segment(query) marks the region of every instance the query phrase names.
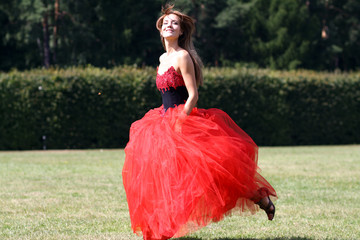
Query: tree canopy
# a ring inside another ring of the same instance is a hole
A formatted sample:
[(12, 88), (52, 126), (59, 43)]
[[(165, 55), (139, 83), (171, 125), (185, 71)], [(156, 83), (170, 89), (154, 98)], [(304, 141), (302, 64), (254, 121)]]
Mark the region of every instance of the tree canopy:
[[(195, 18), (197, 30), (194, 36), (195, 45), (205, 64), (210, 66), (233, 65), (237, 63), (277, 69), (292, 69), (303, 68), (319, 70), (332, 70), (336, 69), (349, 70), (359, 69), (360, 63), (360, 2), (355, 0), (199, 0), (174, 0), (175, 7)], [(60, 66), (81, 65), (89, 64), (101, 67), (110, 67), (122, 64), (157, 65), (159, 56), (163, 51), (155, 23), (160, 14), (161, 7), (167, 1), (159, 0), (150, 1), (112, 0), (105, 1), (83, 0), (74, 1), (66, 0), (13, 0), (15, 1), (0, 1), (0, 70), (6, 71), (13, 68), (24, 69), (42, 66), (48, 67), (52, 65)]]

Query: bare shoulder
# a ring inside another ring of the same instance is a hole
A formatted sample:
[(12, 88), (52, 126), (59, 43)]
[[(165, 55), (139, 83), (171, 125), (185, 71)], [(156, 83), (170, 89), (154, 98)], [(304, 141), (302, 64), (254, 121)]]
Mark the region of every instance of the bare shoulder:
[(159, 59), (160, 64), (163, 60), (166, 54), (166, 52), (162, 54), (159, 58)]
[(190, 57), (190, 54), (188, 53), (189, 52), (184, 49), (183, 49), (179, 51), (178, 54), (179, 58), (185, 58)]
[(178, 54), (178, 61), (183, 63), (187, 63), (188, 61), (192, 61), (190, 55), (186, 50), (183, 49), (179, 51)]

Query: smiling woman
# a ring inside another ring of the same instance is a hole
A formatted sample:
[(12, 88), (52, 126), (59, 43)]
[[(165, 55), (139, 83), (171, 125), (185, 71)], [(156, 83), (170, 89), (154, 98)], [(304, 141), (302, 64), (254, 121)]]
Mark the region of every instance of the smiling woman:
[(160, 56), (156, 84), (161, 94), (163, 103), (161, 107), (150, 110), (142, 119), (133, 123), (130, 130), (130, 140), (125, 149), (126, 157), (123, 169), (123, 183), (125, 187), (133, 232), (142, 233), (144, 239), (166, 239), (182, 236), (206, 225), (212, 221), (216, 222), (233, 211), (254, 213), (260, 208), (265, 210), (269, 220), (274, 219), (275, 207), (269, 197), (276, 198), (276, 193), (272, 186), (258, 173), (257, 158), (258, 147), (248, 135), (224, 112), (218, 109), (201, 109), (196, 107), (198, 96), (198, 87), (202, 82), (201, 61), (193, 47), (191, 36), (195, 27), (193, 19), (170, 6), (164, 10), (156, 25), (159, 31), (166, 52)]
[(162, 36), (167, 39), (175, 38), (175, 39), (179, 38), (180, 35), (182, 35), (182, 33), (180, 29), (180, 25), (178, 16), (174, 14), (170, 14), (170, 15), (164, 17), (161, 32), (162, 30)]
[[(196, 51), (192, 41), (192, 35), (195, 31), (195, 27), (194, 20), (190, 17), (178, 11), (173, 10), (173, 6), (171, 6), (166, 9), (163, 9), (164, 14), (157, 20), (156, 25), (157, 29), (159, 30), (161, 39), (163, 46), (166, 51), (160, 58), (160, 63), (167, 63), (167, 61), (162, 62), (163, 57), (171, 54), (172, 50), (169, 49), (174, 47), (169, 45), (175, 45), (175, 49), (179, 47), (186, 51), (190, 57), (192, 61), (194, 66), (196, 82), (197, 86), (201, 85), (203, 80), (202, 71), (201, 69), (203, 66), (202, 62)], [(165, 71), (170, 67), (166, 67)], [(173, 36), (178, 36), (174, 39)]]

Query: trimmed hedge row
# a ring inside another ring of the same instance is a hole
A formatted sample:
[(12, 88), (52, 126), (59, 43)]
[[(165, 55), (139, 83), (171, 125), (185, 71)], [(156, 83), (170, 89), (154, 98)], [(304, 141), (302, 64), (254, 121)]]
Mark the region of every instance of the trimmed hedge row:
[[(44, 144), (50, 149), (79, 148), (113, 148), (124, 147), (128, 140), (128, 131), (132, 122), (142, 117), (148, 110), (161, 105), (161, 98), (155, 86), (156, 69), (148, 67), (140, 69), (126, 66), (106, 70), (92, 67), (80, 68), (58, 69), (3, 73), (0, 74), (0, 150), (42, 149)], [(360, 143), (360, 73), (344, 74), (318, 73), (309, 71), (287, 72), (238, 68), (211, 68), (204, 70), (205, 84), (199, 89), (200, 95), (198, 106), (202, 108), (216, 107), (225, 111), (260, 145), (298, 145), (321, 144), (347, 144)]]
[[(124, 67), (111, 70), (107, 70), (89, 67), (84, 69), (77, 68), (54, 70), (35, 70), (27, 72), (15, 72), (0, 75), (0, 149), (35, 149), (42, 148), (44, 143), (41, 136), (46, 136), (46, 148), (113, 148), (123, 146), (127, 143), (129, 126), (136, 119), (146, 112), (146, 108), (161, 104), (155, 90), (154, 78), (155, 70), (151, 68), (141, 70), (131, 67)], [(159, 101), (156, 105), (153, 101)]]
[(339, 74), (319, 73), (308, 71), (288, 72), (260, 70), (235, 69), (231, 70), (221, 69), (211, 74), (212, 68), (206, 75), (207, 83), (201, 91), (202, 106), (208, 107), (218, 105), (224, 110), (260, 145), (308, 145), (331, 144), (349, 144), (360, 143), (360, 73), (346, 74)]

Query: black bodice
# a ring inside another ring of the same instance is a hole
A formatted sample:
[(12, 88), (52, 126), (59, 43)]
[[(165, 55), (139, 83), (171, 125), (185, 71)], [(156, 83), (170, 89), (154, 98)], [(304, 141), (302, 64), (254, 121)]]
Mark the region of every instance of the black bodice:
[(159, 91), (161, 92), (162, 100), (163, 105), (166, 111), (169, 107), (174, 107), (178, 105), (183, 104), (185, 103), (188, 97), (188, 93), (185, 86), (181, 86), (176, 88), (172, 88), (172, 87), (167, 90), (163, 91)]

